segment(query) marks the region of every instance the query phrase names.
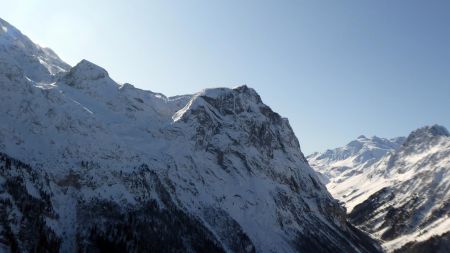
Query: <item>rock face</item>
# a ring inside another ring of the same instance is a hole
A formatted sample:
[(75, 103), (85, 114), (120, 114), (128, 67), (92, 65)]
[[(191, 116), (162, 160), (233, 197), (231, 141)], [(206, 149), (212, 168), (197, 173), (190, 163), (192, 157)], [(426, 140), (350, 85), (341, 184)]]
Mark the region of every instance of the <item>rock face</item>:
[[(448, 245), (448, 236), (440, 236), (450, 230), (450, 133), (442, 126), (435, 125), (421, 128), (411, 133), (400, 146), (396, 146), (383, 156), (371, 162), (369, 166), (362, 166), (358, 165), (349, 171), (357, 169), (358, 173), (353, 173), (349, 176), (343, 177), (344, 173), (332, 178), (327, 186), (331, 193), (345, 204), (350, 212), (349, 216), (352, 223), (383, 241), (383, 246), (387, 251), (412, 252), (435, 252), (432, 245)], [(334, 167), (329, 167), (330, 172), (335, 171)], [(327, 171), (325, 166), (319, 170)], [(310, 158), (321, 157), (317, 154)], [(436, 250), (440, 247), (436, 246)]]
[(0, 167), (0, 252), (141, 252), (145, 251), (170, 252), (379, 252), (380, 248), (374, 241), (347, 222), (345, 211), (331, 196), (306, 161), (298, 142), (287, 120), (271, 110), (253, 89), (243, 86), (233, 89), (222, 88), (205, 90), (194, 95), (171, 97), (138, 89), (129, 84), (120, 85), (113, 81), (104, 69), (85, 60), (73, 67), (68, 66), (49, 50), (40, 48), (5, 21), (0, 20), (3, 31), (0, 35)]
[(441, 253), (445, 253), (450, 252), (450, 232), (445, 233), (439, 236), (434, 236), (429, 239), (425, 241), (417, 242), (416, 241), (407, 243), (406, 245), (399, 249), (394, 252), (397, 253), (419, 253), (426, 252)]

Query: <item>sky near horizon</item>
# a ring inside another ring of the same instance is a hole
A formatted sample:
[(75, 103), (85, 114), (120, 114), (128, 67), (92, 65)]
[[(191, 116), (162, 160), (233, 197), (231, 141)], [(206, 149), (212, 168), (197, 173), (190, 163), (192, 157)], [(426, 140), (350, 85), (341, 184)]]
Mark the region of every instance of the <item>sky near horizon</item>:
[(84, 58), (104, 67), (113, 79), (121, 83), (128, 82), (140, 88), (163, 93), (169, 96), (196, 92), (209, 87), (232, 87), (245, 84), (257, 90), (266, 104), (289, 120), (306, 154), (343, 145), (360, 135), (387, 137), (405, 136), (417, 127), (437, 123), (450, 128), (450, 0), (424, 1), (420, 0), (372, 1), (365, 0), (255, 1), (251, 0), (211, 1), (143, 1), (84, 0), (74, 1), (52, 0), (0, 0), (0, 17), (12, 24), (38, 44), (52, 48), (60, 57), (72, 66)]

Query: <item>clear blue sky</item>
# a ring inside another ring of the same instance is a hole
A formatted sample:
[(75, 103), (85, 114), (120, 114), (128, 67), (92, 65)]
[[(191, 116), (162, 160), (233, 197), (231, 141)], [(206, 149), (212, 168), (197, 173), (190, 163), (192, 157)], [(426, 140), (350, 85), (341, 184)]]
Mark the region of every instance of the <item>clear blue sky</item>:
[(342, 145), (361, 134), (388, 137), (406, 135), (415, 128), (435, 123), (450, 127), (450, 1), (446, 0), (389, 0), (371, 1), (367, 0), (256, 1), (237, 0), (233, 1), (124, 1), (0, 0), (0, 16), (18, 28), (39, 44), (53, 48), (65, 61), (72, 65), (85, 58), (107, 69), (117, 82), (129, 82), (138, 87), (170, 95), (193, 93), (204, 88), (220, 86), (233, 87), (240, 84), (246, 84), (256, 89), (264, 101), (283, 116), (288, 117), (306, 154)]

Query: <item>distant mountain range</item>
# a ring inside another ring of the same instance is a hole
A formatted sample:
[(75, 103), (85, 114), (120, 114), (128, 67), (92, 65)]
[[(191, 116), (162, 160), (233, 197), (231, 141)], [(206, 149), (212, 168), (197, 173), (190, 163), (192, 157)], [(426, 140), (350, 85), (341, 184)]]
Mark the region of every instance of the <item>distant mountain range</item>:
[(344, 203), (347, 208), (352, 223), (381, 241), (385, 249), (390, 252), (450, 252), (450, 135), (446, 128), (436, 125), (423, 127), (414, 131), (406, 138), (385, 139), (376, 137), (368, 138), (361, 136), (343, 147), (321, 153), (316, 153), (307, 157), (311, 166), (317, 170), (323, 182), (327, 183), (327, 188), (333, 196)]
[(172, 97), (139, 89), (130, 84), (119, 84), (112, 80), (106, 70), (86, 60), (72, 67), (62, 61), (52, 50), (38, 46), (10, 24), (0, 18), (0, 252), (361, 252), (381, 252), (379, 244), (347, 221), (345, 209), (331, 196), (309, 165), (287, 120), (266, 106), (256, 91), (248, 87), (206, 89), (195, 94)]

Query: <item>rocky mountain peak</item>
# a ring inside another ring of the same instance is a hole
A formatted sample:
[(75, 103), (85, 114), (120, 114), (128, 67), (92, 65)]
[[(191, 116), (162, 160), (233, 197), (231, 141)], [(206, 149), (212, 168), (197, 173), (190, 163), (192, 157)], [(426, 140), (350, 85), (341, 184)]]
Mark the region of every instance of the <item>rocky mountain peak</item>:
[(174, 121), (177, 121), (193, 113), (198, 113), (201, 111), (208, 114), (208, 118), (212, 120), (220, 120), (224, 117), (229, 116), (236, 116), (242, 113), (254, 113), (254, 115), (258, 115), (262, 112), (266, 114), (272, 112), (267, 106), (263, 104), (259, 95), (255, 90), (244, 85), (233, 89), (227, 88), (220, 88), (206, 89), (194, 95), (186, 106), (174, 115)]
[(367, 140), (368, 139), (365, 135), (361, 135), (356, 138), (359, 140)]
[(75, 78), (82, 80), (88, 80), (92, 81), (108, 77), (109, 76), (107, 71), (101, 67), (87, 60), (84, 59), (77, 64), (77, 65), (70, 69), (69, 74)]
[(426, 126), (418, 129), (410, 133), (405, 142), (405, 145), (408, 145), (413, 144), (418, 142), (422, 142), (437, 137), (449, 137), (450, 135), (450, 134), (447, 129), (443, 126), (442, 126), (435, 124), (436, 125)]
[(117, 90), (120, 86), (110, 78), (108, 72), (103, 68), (87, 60), (84, 59), (75, 66), (71, 68), (67, 74), (62, 77), (62, 81), (68, 85), (74, 87), (78, 89), (94, 89), (99, 93), (103, 93), (105, 92), (110, 93)]
[(411, 154), (420, 153), (433, 147), (439, 144), (443, 139), (447, 139), (450, 135), (447, 129), (443, 126), (435, 124), (435, 125), (426, 126), (415, 130), (409, 134), (401, 147), (401, 152), (407, 154)]

